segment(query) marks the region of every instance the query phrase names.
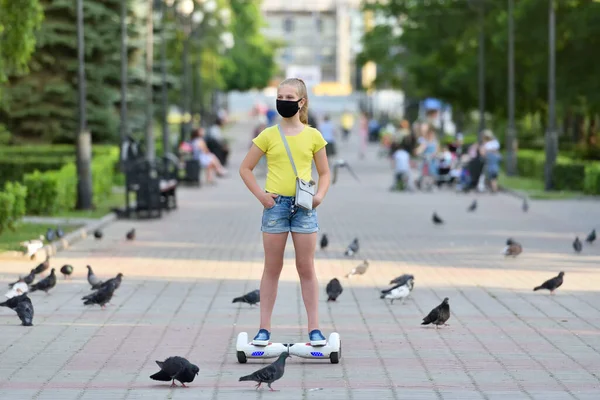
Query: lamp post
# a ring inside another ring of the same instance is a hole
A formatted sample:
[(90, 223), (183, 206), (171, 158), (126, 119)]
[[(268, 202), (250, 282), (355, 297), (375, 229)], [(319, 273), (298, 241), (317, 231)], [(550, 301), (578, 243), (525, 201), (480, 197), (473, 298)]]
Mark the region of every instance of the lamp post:
[(160, 42), (161, 42), (160, 52), (161, 62), (160, 60), (161, 76), (161, 119), (162, 133), (163, 157), (171, 152), (170, 135), (168, 121), (168, 100), (167, 77), (167, 40), (166, 29), (167, 25), (166, 20), (166, 13), (169, 7), (170, 7), (174, 4), (174, 0), (159, 0), (159, 12), (161, 24)]
[[(127, 109), (127, 97), (128, 71), (128, 50), (127, 52), (128, 40), (127, 25), (126, 21), (128, 8), (128, 4), (127, 0), (121, 0), (120, 26), (121, 32), (121, 64), (120, 68), (121, 77), (120, 100), (120, 141), (121, 145), (120, 148), (122, 152), (124, 142), (125, 142), (128, 132)], [(122, 168), (123, 167), (122, 163), (124, 156), (122, 153), (120, 159)]]
[(148, 11), (146, 29), (146, 62), (145, 66), (146, 82), (146, 97), (147, 101), (146, 106), (146, 159), (151, 162), (155, 160), (155, 148), (153, 126), (153, 85), (152, 81), (153, 71), (153, 59), (154, 55), (153, 50), (154, 45), (153, 28), (154, 6), (153, 1), (148, 1)]
[(506, 135), (506, 144), (507, 156), (506, 169), (507, 175), (512, 176), (516, 175), (516, 138), (515, 115), (515, 81), (514, 58), (514, 0), (508, 0), (508, 125)]
[(83, 0), (77, 0), (77, 32), (78, 54), (78, 82), (79, 96), (78, 103), (79, 125), (77, 134), (76, 149), (76, 156), (77, 176), (78, 180), (77, 187), (77, 209), (91, 209), (93, 192), (92, 185), (91, 162), (91, 135), (87, 128), (86, 103), (86, 88), (84, 38), (84, 19)]
[(554, 0), (548, 0), (549, 16), (549, 54), (548, 77), (548, 113), (547, 130), (545, 134), (546, 150), (545, 175), (545, 190), (551, 190), (553, 186), (552, 175), (558, 151), (558, 141), (555, 120), (555, 80), (556, 68), (555, 53), (556, 49), (555, 36), (555, 17)]
[(485, 128), (485, 33), (484, 29), (485, 27), (484, 0), (480, 0), (479, 9), (479, 21), (478, 58), (478, 74), (479, 106), (479, 123), (478, 142), (482, 143), (482, 135)]

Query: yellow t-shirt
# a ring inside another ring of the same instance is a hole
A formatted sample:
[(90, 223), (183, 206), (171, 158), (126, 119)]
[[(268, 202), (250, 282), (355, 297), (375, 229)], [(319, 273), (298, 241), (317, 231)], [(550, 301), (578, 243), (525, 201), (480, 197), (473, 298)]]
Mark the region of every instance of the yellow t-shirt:
[(349, 130), (353, 127), (354, 123), (354, 117), (352, 114), (348, 113), (344, 113), (342, 116), (341, 121), (342, 127), (345, 129)]
[[(296, 178), (285, 147), (276, 124), (263, 130), (257, 137), (253, 139), (253, 143), (258, 147), (266, 154), (268, 170), (265, 189), (266, 191), (284, 196), (295, 196)], [(315, 153), (322, 149), (327, 143), (320, 132), (314, 128), (306, 126), (300, 133), (294, 136), (286, 136), (286, 137), (299, 177), (307, 181), (312, 180), (312, 163)]]

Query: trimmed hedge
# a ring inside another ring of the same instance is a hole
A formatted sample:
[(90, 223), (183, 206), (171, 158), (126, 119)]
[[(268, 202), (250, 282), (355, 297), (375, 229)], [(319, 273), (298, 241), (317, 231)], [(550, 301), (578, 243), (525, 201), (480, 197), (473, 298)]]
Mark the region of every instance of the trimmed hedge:
[[(553, 184), (555, 190), (562, 190), (583, 191), (589, 194), (600, 194), (600, 162), (595, 162), (578, 160), (574, 160), (563, 155), (559, 155), (553, 170)], [(528, 150), (519, 150), (517, 154), (517, 168), (520, 176), (542, 180), (544, 179), (545, 155), (544, 151)]]
[[(74, 209), (76, 205), (77, 187), (77, 178), (76, 167), (74, 163), (68, 163), (58, 170), (42, 172), (38, 171), (25, 175), (23, 180), (28, 192), (26, 205), (27, 213), (31, 215), (49, 215), (58, 211)], [(115, 170), (115, 165), (118, 161), (119, 149), (113, 147), (108, 154), (96, 157), (92, 161), (93, 202), (101, 201), (111, 194)]]
[(34, 170), (45, 171), (55, 170), (59, 169), (66, 164), (74, 160), (74, 156), (66, 157), (61, 156), (57, 157), (37, 156), (37, 157), (14, 155), (4, 158), (6, 155), (0, 155), (0, 184), (11, 181), (21, 181), (24, 175), (36, 171)]
[[(43, 156), (46, 157), (58, 157), (63, 156), (74, 157), (75, 155), (76, 149), (74, 145), (57, 145), (38, 144), (34, 145), (26, 146), (21, 145), (17, 146), (0, 146), (0, 158), (6, 158), (10, 156), (27, 157)], [(92, 145), (92, 155), (97, 156), (111, 154), (115, 147), (112, 145)]]
[(0, 191), (0, 235), (6, 228), (15, 230), (15, 226), (25, 214), (26, 210), (26, 203), (27, 191), (26, 187), (18, 183), (7, 182), (4, 186), (3, 191)]

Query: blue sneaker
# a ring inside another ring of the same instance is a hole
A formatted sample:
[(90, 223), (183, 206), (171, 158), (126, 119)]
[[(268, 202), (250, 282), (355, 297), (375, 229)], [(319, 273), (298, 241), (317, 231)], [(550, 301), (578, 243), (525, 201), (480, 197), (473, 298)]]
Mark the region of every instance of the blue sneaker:
[(327, 341), (325, 337), (323, 335), (320, 330), (315, 329), (309, 333), (309, 338), (311, 346), (322, 346), (326, 345)]
[(265, 329), (260, 329), (259, 331), (254, 338), (252, 342), (253, 345), (262, 346), (266, 346), (269, 344), (270, 340), (270, 332)]

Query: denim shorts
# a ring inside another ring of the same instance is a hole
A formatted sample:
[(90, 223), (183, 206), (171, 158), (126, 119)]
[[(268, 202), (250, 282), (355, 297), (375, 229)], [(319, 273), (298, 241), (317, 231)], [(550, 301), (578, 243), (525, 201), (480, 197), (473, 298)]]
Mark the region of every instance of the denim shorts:
[(287, 232), (304, 233), (314, 233), (319, 231), (316, 209), (307, 210), (294, 206), (294, 197), (284, 196), (280, 195), (274, 199), (276, 205), (263, 211), (261, 231), (267, 233), (283, 233)]

